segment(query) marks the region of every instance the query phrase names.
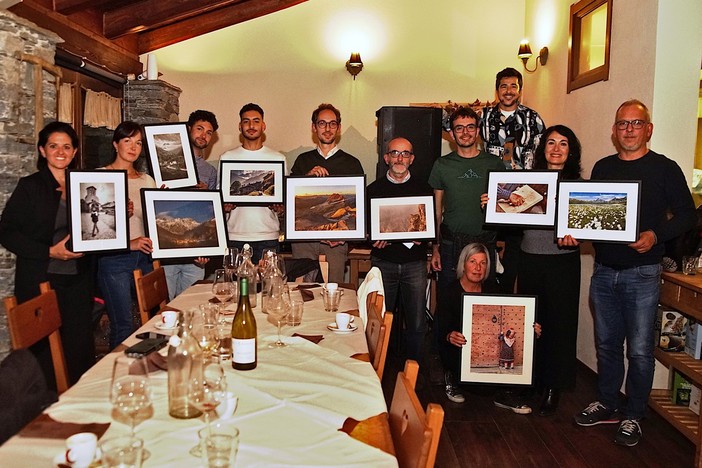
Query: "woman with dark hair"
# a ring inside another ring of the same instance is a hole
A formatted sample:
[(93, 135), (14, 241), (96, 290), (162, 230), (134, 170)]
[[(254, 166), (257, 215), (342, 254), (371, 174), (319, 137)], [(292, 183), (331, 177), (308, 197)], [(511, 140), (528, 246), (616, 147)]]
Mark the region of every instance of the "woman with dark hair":
[[(553, 229), (525, 230), (521, 245), (521, 254), (518, 272), (518, 293), (538, 296), (537, 320), (543, 327), (544, 332), (535, 345), (535, 381), (538, 388), (544, 391), (539, 411), (539, 415), (546, 416), (554, 414), (557, 408), (561, 391), (575, 386), (576, 350), (580, 288), (580, 253), (577, 247), (559, 247), (555, 240)], [(546, 129), (535, 152), (534, 169), (558, 170), (560, 180), (579, 180), (581, 171), (581, 144), (571, 129), (562, 125), (556, 125)]]
[[(82, 254), (73, 253), (66, 246), (69, 236), (68, 215), (65, 186), (67, 168), (72, 167), (79, 144), (79, 139), (74, 129), (66, 123), (53, 122), (48, 124), (39, 132), (37, 146), (38, 156), (36, 173), (20, 179), (13, 193), (6, 204), (0, 220), (0, 244), (17, 256), (15, 276), (15, 295), (20, 304), (40, 294), (39, 284), (48, 280), (57, 294), (62, 323), (60, 331), (70, 380), (73, 384), (94, 362), (95, 356), (92, 329), (92, 276), (89, 264)], [(40, 362), (49, 382), (54, 382), (48, 343), (44, 340), (31, 348)]]
[(133, 332), (132, 315), (132, 306), (135, 295), (135, 289), (132, 270), (139, 269), (146, 273), (153, 269), (149, 258), (152, 248), (152, 241), (144, 235), (140, 188), (156, 188), (156, 183), (152, 177), (137, 170), (135, 164), (142, 152), (143, 129), (139, 124), (129, 121), (124, 121), (116, 128), (112, 139), (115, 155), (114, 160), (102, 169), (127, 171), (129, 200), (128, 205), (130, 241), (130, 252), (125, 253), (101, 256), (98, 261), (98, 281), (105, 303), (110, 321), (110, 347), (114, 348)]

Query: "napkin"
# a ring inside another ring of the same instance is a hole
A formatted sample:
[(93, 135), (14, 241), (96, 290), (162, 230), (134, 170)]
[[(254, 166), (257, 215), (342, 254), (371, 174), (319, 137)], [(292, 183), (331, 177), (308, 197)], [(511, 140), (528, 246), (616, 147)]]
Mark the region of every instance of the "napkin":
[(47, 414), (44, 413), (39, 416), (21, 430), (18, 434), (22, 437), (40, 438), (61, 439), (65, 439), (77, 433), (84, 432), (91, 432), (96, 434), (99, 439), (106, 431), (110, 427), (110, 423), (67, 423), (56, 421)]
[(310, 289), (314, 288), (321, 287), (321, 285), (316, 283), (311, 283), (309, 284), (300, 284), (294, 288), (292, 289), (295, 290), (299, 290)]
[(322, 335), (305, 335), (297, 333), (292, 334), (293, 337), (297, 336), (317, 344), (324, 339)]
[(311, 291), (307, 289), (300, 289), (299, 291), (301, 295), (303, 302), (308, 302), (314, 300), (314, 292)]

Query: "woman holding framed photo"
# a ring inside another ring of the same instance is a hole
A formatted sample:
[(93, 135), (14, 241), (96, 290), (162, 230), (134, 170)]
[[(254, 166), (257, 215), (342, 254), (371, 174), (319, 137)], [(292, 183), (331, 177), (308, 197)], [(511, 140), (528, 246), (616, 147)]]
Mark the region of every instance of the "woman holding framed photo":
[[(537, 320), (543, 327), (544, 332), (535, 345), (535, 380), (537, 389), (544, 391), (539, 410), (541, 416), (551, 416), (557, 411), (561, 390), (574, 388), (576, 369), (576, 350), (580, 289), (580, 253), (577, 247), (559, 247), (556, 242), (553, 229), (525, 229), (522, 241), (517, 286), (519, 294), (538, 295)], [(546, 129), (535, 152), (534, 169), (558, 170), (560, 180), (581, 180), (581, 145), (573, 131), (562, 125), (555, 125)]]
[(149, 256), (152, 250), (152, 241), (144, 235), (144, 225), (142, 213), (141, 188), (155, 188), (156, 184), (153, 178), (147, 174), (139, 171), (135, 164), (142, 153), (144, 133), (141, 125), (131, 121), (124, 121), (115, 129), (112, 140), (115, 151), (114, 160), (102, 169), (123, 170), (127, 172), (128, 208), (130, 244), (128, 253), (108, 254), (101, 256), (98, 261), (98, 281), (105, 303), (110, 321), (110, 349), (114, 348), (133, 332), (132, 309), (135, 288), (133, 277), (133, 270), (140, 269), (146, 274), (153, 269)]

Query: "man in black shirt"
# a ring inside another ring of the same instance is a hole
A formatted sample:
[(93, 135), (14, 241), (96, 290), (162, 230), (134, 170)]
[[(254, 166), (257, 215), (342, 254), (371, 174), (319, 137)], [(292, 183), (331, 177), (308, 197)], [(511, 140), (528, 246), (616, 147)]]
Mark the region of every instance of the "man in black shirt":
[[(675, 162), (646, 148), (654, 129), (647, 107), (638, 100), (623, 102), (617, 111), (612, 131), (619, 152), (596, 162), (592, 172), (592, 180), (637, 180), (641, 182), (639, 236), (637, 242), (627, 244), (595, 242), (595, 264), (590, 287), (590, 298), (595, 314), (595, 328), (598, 363), (598, 399), (574, 417), (576, 423), (583, 426), (602, 424), (620, 424), (614, 442), (631, 447), (637, 444), (642, 435), (639, 420), (644, 417), (654, 375), (654, 324), (657, 312), (660, 286), (661, 264), (666, 242), (693, 228), (696, 221), (694, 204), (681, 169)], [(624, 341), (627, 345), (628, 370), (626, 376), (626, 405), (619, 406), (619, 390), (624, 380)], [(567, 236), (558, 243), (572, 246), (575, 242)]]
[[(427, 275), (427, 242), (399, 242), (377, 241), (373, 245), (371, 256), (372, 264), (381, 270), (387, 310), (395, 312), (398, 301), (402, 304), (405, 326), (404, 334), (407, 357), (421, 362), (422, 345), (427, 329), (425, 314)], [(380, 178), (367, 187), (368, 199), (379, 198), (432, 195), (432, 187), (419, 179), (412, 178), (409, 169), (414, 159), (412, 143), (404, 138), (395, 138), (388, 143), (384, 159), (389, 168), (385, 176)], [(434, 222), (433, 218), (428, 220), (424, 212), (424, 222)]]

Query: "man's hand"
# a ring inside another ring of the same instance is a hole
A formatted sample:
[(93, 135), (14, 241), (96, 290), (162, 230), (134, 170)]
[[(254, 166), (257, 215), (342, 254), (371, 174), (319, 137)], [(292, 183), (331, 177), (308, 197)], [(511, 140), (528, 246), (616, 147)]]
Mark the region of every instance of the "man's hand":
[(204, 182), (200, 181), (195, 185), (195, 188), (200, 190), (204, 190), (208, 189), (208, 185)]
[(230, 203), (224, 203), (223, 205), (223, 209), (225, 213), (229, 213), (230, 212), (236, 207), (234, 204)]
[(130, 241), (130, 250), (135, 251), (140, 251), (148, 255), (152, 253), (152, 241), (147, 237), (138, 237)]
[(433, 271), (440, 271), (442, 270), (441, 259), (440, 260), (439, 246), (435, 245), (432, 249), (431, 266)]
[(557, 241), (557, 245), (560, 247), (577, 247), (581, 243), (575, 239), (570, 235), (567, 235), (562, 238), (558, 238)]
[(269, 206), (269, 209), (274, 212), (278, 215), (282, 214), (284, 211), (284, 205), (282, 204), (273, 204)]
[(634, 243), (627, 245), (641, 254), (648, 252), (655, 244), (656, 242), (656, 237), (654, 232), (650, 230), (641, 232), (638, 240)]
[(206, 257), (199, 257), (194, 259), (194, 264), (201, 268), (204, 268), (207, 263), (208, 263), (210, 259)]
[(328, 245), (332, 248), (345, 244), (345, 241), (321, 241), (321, 243)]
[(329, 173), (327, 169), (321, 166), (315, 166), (306, 174), (307, 176), (324, 177), (329, 176)]
[(382, 241), (377, 241), (372, 244), (373, 247), (376, 248), (381, 249), (385, 248), (388, 244), (388, 243), (389, 242), (385, 241), (380, 240)]

